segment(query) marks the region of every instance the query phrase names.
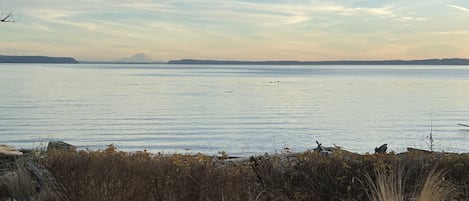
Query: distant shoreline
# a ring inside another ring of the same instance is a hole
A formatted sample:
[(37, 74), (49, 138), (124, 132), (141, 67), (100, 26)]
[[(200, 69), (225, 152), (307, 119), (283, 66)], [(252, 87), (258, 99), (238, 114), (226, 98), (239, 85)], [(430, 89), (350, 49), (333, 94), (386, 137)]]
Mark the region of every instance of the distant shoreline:
[(0, 55), (0, 63), (60, 63), (75, 64), (79, 63), (73, 58), (69, 57), (59, 57), (39, 56), (10, 56)]
[(372, 60), (368, 61), (358, 60), (350, 60), (328, 61), (235, 61), (213, 60), (204, 60), (190, 59), (172, 60), (167, 63), (170, 64), (191, 64), (198, 65), (202, 64), (205, 65), (469, 65), (469, 59), (463, 59), (456, 58), (452, 59), (436, 59), (414, 60)]
[(12, 56), (0, 55), (0, 63), (46, 63), (79, 64), (171, 64), (198, 65), (469, 65), (469, 59), (454, 58), (436, 59), (408, 60), (346, 60), (324, 61), (285, 61), (280, 60), (274, 61), (248, 61), (226, 60), (210, 60), (188, 59), (171, 60), (167, 62), (158, 61), (142, 62), (101, 61), (78, 61), (71, 57), (61, 57), (39, 56)]

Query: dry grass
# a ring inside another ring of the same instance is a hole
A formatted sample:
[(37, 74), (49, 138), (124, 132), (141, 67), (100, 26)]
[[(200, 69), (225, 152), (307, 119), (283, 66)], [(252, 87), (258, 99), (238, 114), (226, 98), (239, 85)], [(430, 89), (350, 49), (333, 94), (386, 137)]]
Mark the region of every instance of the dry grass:
[(405, 195), (404, 170), (398, 167), (393, 170), (387, 170), (385, 169), (377, 170), (375, 174), (376, 178), (373, 180), (371, 176), (367, 176), (371, 192), (369, 196), (371, 201), (405, 201)]
[(77, 201), (86, 200), (90, 201), (139, 200), (247, 200), (258, 195), (260, 190), (256, 185), (251, 172), (244, 166), (218, 164), (206, 156), (202, 155), (193, 156), (177, 154), (171, 156), (153, 155), (145, 152), (131, 153), (120, 152), (111, 146), (103, 151), (83, 151), (66, 153), (62, 152), (51, 153), (44, 163), (52, 172), (56, 178), (55, 190), (62, 201)]
[(18, 200), (20, 201), (25, 200), (38, 200), (39, 195), (36, 189), (35, 183), (29, 172), (26, 168), (23, 161), (16, 161), (16, 168), (12, 171), (0, 177), (0, 186), (2, 186), (6, 194), (12, 199)]
[(419, 201), (448, 201), (456, 199), (458, 195), (457, 190), (455, 186), (449, 182), (445, 180), (445, 172), (432, 170), (427, 177), (423, 186), (416, 200)]
[[(291, 155), (265, 155), (253, 157), (249, 160), (235, 163), (222, 159), (211, 158), (201, 154), (196, 155), (176, 154), (166, 156), (144, 152), (132, 153), (118, 151), (115, 147), (109, 146), (106, 150), (90, 151), (51, 152), (39, 162), (47, 167), (55, 178), (50, 194), (58, 196), (53, 200), (66, 201), (86, 200), (91, 201), (151, 200), (162, 201), (207, 201), (211, 200), (234, 201), (280, 201), (284, 200), (303, 201), (319, 201), (346, 200), (353, 201), (416, 200), (420, 201), (447, 200), (468, 200), (469, 178), (469, 154), (427, 154), (423, 153), (389, 154), (370, 154), (360, 155), (340, 150), (327, 156), (312, 152), (308, 152)], [(26, 191), (17, 194), (29, 195)], [(18, 179), (27, 181), (26, 176)], [(39, 195), (40, 200), (45, 200), (43, 196)]]
[(0, 200), (13, 201), (53, 201), (57, 200), (54, 192), (47, 186), (47, 182), (42, 179), (47, 179), (45, 175), (39, 180), (37, 173), (38, 168), (37, 161), (41, 154), (33, 150), (26, 153), (23, 157), (17, 158), (13, 161), (0, 161), (0, 166), (3, 166), (4, 174), (0, 175)]
[(458, 195), (456, 187), (448, 181), (445, 181), (445, 172), (433, 169), (424, 180), (420, 188), (414, 187), (414, 191), (411, 195), (409, 192), (405, 192), (406, 186), (404, 182), (406, 176), (405, 171), (402, 167), (397, 167), (394, 172), (382, 169), (377, 171), (376, 170), (375, 179), (368, 175), (368, 183), (370, 187), (370, 192), (369, 197), (371, 201), (404, 201), (408, 200), (423, 201), (446, 201), (457, 200)]

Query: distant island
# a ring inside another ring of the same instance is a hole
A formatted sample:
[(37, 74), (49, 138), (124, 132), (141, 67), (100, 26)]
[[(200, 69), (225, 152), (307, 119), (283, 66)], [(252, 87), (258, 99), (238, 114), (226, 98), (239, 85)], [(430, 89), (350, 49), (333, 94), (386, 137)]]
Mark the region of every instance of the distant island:
[(38, 56), (10, 56), (0, 55), (0, 63), (66, 63), (73, 64), (78, 63), (74, 58), (68, 57), (58, 57)]
[(192, 64), (215, 65), (469, 65), (469, 59), (451, 58), (453, 59), (436, 59), (414, 60), (372, 60), (368, 61), (352, 60), (328, 61), (235, 61), (213, 60), (202, 60), (190, 59), (172, 60), (167, 63), (170, 64)]

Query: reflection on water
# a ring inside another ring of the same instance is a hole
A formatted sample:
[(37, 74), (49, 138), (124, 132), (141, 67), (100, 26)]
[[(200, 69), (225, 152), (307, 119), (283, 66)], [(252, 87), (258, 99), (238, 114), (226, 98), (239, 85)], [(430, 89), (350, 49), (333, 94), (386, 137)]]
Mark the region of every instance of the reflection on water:
[(0, 64), (0, 134), (2, 142), (20, 147), (32, 147), (42, 139), (64, 140), (73, 144), (94, 149), (113, 143), (119, 148), (125, 150), (143, 150), (172, 152), (188, 150), (213, 154), (223, 150), (235, 155), (260, 154), (264, 152), (274, 152), (288, 146), (296, 152), (315, 147), (315, 139), (326, 145), (338, 144), (348, 150), (363, 152), (372, 152), (375, 146), (388, 142), (390, 150), (404, 151), (406, 147), (428, 148), (428, 135), (431, 130), (438, 150), (464, 152), (469, 151), (469, 130), (456, 125), (460, 123), (469, 123), (469, 67), (463, 66), (248, 66), (148, 65), (121, 65), (95, 64), (63, 65), (37, 64)]

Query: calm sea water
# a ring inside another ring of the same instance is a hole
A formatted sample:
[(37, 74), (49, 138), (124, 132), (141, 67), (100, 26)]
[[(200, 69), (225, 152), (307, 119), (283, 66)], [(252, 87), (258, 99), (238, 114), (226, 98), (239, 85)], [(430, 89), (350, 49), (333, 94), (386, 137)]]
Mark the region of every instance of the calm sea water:
[(219, 151), (225, 151), (232, 155), (246, 155), (278, 152), (287, 147), (294, 151), (302, 151), (315, 147), (315, 140), (319, 140), (324, 145), (339, 145), (348, 150), (359, 152), (373, 152), (373, 148), (387, 142), (390, 150), (401, 152), (407, 147), (428, 148), (429, 144), (428, 136), (432, 131), (436, 150), (455, 152), (469, 152), (469, 129), (456, 125), (460, 123), (469, 124), (469, 66), (271, 66), (245, 65), (235, 66), (213, 65), (145, 65), (83, 64), (63, 65), (41, 64), (0, 64), (0, 143), (26, 148), (37, 146), (40, 141), (61, 140), (77, 145), (81, 148), (100, 149), (113, 142), (120, 150), (131, 151), (147, 149), (152, 152), (162, 151), (166, 153), (184, 152), (215, 154)]

